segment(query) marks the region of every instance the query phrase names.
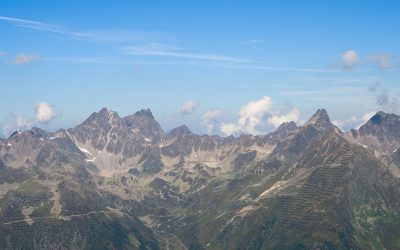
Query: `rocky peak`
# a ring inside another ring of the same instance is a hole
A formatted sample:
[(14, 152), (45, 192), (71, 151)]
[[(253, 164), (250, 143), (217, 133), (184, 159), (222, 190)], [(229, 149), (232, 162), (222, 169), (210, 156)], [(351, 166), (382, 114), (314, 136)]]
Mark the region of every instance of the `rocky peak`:
[(378, 153), (387, 155), (392, 153), (392, 152), (400, 147), (400, 116), (394, 114), (390, 114), (379, 111), (372, 117), (363, 125), (358, 129), (352, 129), (348, 135), (351, 138), (361, 144), (373, 149)]
[(399, 116), (395, 114), (390, 114), (379, 111), (372, 117), (370, 119), (367, 123), (366, 125), (372, 126), (371, 125), (377, 126), (384, 125), (382, 126), (399, 125), (400, 123), (400, 116)]
[(47, 137), (49, 134), (50, 133), (42, 129), (36, 127), (32, 127), (34, 128), (28, 130), (22, 131), (16, 131), (9, 136), (9, 139), (15, 139), (32, 138), (36, 138)]
[(311, 125), (321, 130), (330, 130), (334, 128), (334, 127), (331, 123), (330, 119), (326, 110), (324, 109), (318, 109), (316, 113), (311, 117), (305, 125), (305, 126), (309, 126)]
[(128, 126), (133, 127), (137, 126), (141, 123), (157, 123), (150, 109), (143, 109), (139, 111), (138, 111), (132, 115), (129, 115), (123, 118), (126, 122)]
[(38, 136), (43, 137), (48, 137), (49, 134), (50, 133), (40, 128), (34, 127), (31, 129), (31, 133)]
[(19, 131), (15, 131), (7, 138), (9, 139), (14, 138), (20, 134), (21, 133), (23, 132)]
[[(394, 114), (390, 114), (380, 111), (373, 116), (370, 120), (359, 128), (358, 133), (352, 132), (354, 138), (359, 140), (363, 140), (363, 143), (368, 145), (377, 144), (373, 146), (383, 152), (387, 151), (391, 152), (400, 145), (400, 116)], [(362, 139), (363, 137), (367, 138), (368, 137), (377, 139), (374, 143), (370, 138), (370, 140), (368, 141)]]
[(395, 114), (390, 114), (380, 111), (374, 115), (367, 123), (361, 126), (359, 130), (361, 135), (368, 134), (373, 134), (377, 135), (393, 137), (400, 138), (400, 116), (399, 116)]
[(280, 125), (276, 131), (277, 132), (291, 132), (295, 130), (296, 128), (297, 130), (297, 124), (295, 122), (291, 121), (292, 122), (285, 122)]
[(118, 118), (118, 113), (109, 109), (105, 108), (102, 108), (98, 113), (99, 115), (107, 117), (112, 117), (117, 116)]
[(186, 125), (182, 125), (178, 127), (173, 129), (169, 132), (167, 136), (170, 137), (174, 137), (184, 135), (193, 134), (190, 130)]
[(105, 107), (104, 107), (97, 113), (100, 114), (105, 115), (109, 115), (114, 112)]
[(140, 117), (144, 117), (150, 119), (154, 119), (154, 117), (150, 109), (148, 107), (147, 109), (143, 109), (139, 111), (138, 111), (132, 116)]
[(128, 129), (132, 132), (136, 134), (140, 134), (140, 135), (150, 139), (154, 142), (160, 141), (164, 134), (164, 132), (159, 123), (155, 119), (150, 109), (144, 109), (135, 113), (135, 114), (124, 117), (123, 119)]
[(266, 135), (265, 138), (268, 140), (280, 141), (285, 139), (298, 128), (297, 124), (295, 122), (291, 121), (292, 122), (285, 122), (280, 125), (276, 130)]
[(118, 133), (125, 130), (125, 125), (123, 121), (116, 112), (110, 110), (106, 108), (102, 108), (99, 112), (95, 112), (90, 115), (84, 122), (74, 128), (68, 129), (68, 133), (76, 140), (80, 143), (85, 143), (89, 140), (94, 148), (101, 150), (106, 146), (108, 138), (107, 135), (112, 131)]
[(389, 115), (381, 111), (380, 111), (378, 112), (377, 112), (374, 116), (370, 118), (369, 123), (376, 125), (380, 125)]
[(41, 129), (37, 128), (33, 128), (28, 130), (22, 131), (17, 131), (10, 135), (7, 141), (7, 145), (12, 145), (12, 149), (19, 154), (25, 157), (32, 153), (41, 148), (42, 145), (45, 144), (48, 137), (51, 133)]
[(98, 112), (96, 112), (92, 113), (89, 117), (83, 124), (93, 123), (97, 123), (98, 125), (102, 125), (110, 123), (113, 121), (120, 119), (118, 115), (115, 111), (110, 110), (104, 107)]

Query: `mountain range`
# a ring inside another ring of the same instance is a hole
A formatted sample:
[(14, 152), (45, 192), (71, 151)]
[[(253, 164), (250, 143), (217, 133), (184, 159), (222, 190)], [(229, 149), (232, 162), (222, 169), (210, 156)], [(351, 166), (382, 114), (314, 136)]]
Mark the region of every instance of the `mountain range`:
[(320, 108), (304, 125), (299, 126), (292, 122), (284, 123), (275, 131), (265, 135), (247, 135), (223, 137), (212, 135), (197, 135), (184, 125), (165, 133), (148, 108), (121, 118), (116, 112), (103, 108), (75, 127), (51, 132), (36, 128), (25, 131), (16, 131), (6, 139), (0, 139), (0, 249), (400, 249), (400, 116), (379, 112), (359, 128), (345, 133), (332, 124), (326, 111)]

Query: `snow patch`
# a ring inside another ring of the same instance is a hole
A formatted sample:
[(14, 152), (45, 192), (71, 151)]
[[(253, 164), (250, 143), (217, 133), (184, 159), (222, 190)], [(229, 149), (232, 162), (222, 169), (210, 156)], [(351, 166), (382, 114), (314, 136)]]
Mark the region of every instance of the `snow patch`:
[(86, 159), (87, 162), (94, 162), (96, 159), (96, 157), (95, 157), (91, 159)]
[(39, 139), (42, 141), (44, 141), (44, 139), (40, 137)]
[(91, 155), (91, 154), (87, 149), (80, 147), (79, 146), (80, 151), (87, 154)]
[(12, 144), (10, 143), (8, 143), (7, 146), (12, 146)]
[(151, 142), (151, 139), (147, 138), (145, 138), (143, 139), (147, 142)]

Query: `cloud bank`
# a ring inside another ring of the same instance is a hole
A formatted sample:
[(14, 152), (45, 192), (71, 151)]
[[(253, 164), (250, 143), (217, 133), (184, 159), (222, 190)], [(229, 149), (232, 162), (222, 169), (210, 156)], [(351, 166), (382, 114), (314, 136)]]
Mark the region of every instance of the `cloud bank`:
[(233, 135), (241, 133), (250, 134), (258, 134), (263, 133), (259, 130), (267, 125), (271, 125), (276, 128), (280, 126), (284, 122), (294, 121), (297, 122), (300, 116), (300, 112), (297, 108), (293, 108), (287, 112), (283, 110), (279, 109), (273, 107), (273, 103), (271, 97), (265, 96), (260, 99), (255, 101), (252, 101), (241, 107), (239, 113), (239, 117), (237, 121), (232, 123), (222, 123), (220, 127), (221, 132), (226, 135)]

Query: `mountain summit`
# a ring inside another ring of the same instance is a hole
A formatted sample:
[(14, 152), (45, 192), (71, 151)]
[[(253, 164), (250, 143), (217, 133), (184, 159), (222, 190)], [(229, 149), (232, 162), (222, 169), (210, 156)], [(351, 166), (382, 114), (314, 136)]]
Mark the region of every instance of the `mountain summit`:
[(329, 130), (333, 129), (333, 125), (331, 123), (330, 119), (326, 110), (324, 109), (318, 109), (316, 113), (309, 119), (305, 125), (306, 126), (311, 125), (319, 129), (324, 130)]
[(173, 129), (169, 132), (168, 132), (167, 136), (170, 137), (174, 137), (182, 135), (192, 134), (192, 133), (189, 128), (185, 125), (182, 125), (178, 127)]
[(145, 117), (149, 119), (154, 119), (154, 117), (150, 109), (148, 107), (147, 109), (143, 109), (139, 111), (137, 111), (134, 115), (134, 116), (139, 117)]
[(375, 150), (381, 153), (391, 154), (395, 150), (400, 147), (400, 116), (394, 114), (390, 114), (379, 111), (357, 130), (358, 129), (353, 129), (349, 135), (355, 140), (362, 144)]
[(160, 142), (164, 135), (164, 132), (159, 123), (155, 119), (150, 109), (144, 109), (135, 113), (135, 114), (124, 117), (123, 120), (129, 130), (133, 133), (137, 134), (139, 136), (143, 136), (147, 140), (154, 142)]
[[(399, 249), (398, 235), (400, 231), (400, 189), (399, 168), (400, 120), (398, 116), (379, 112), (358, 130), (345, 135), (332, 124), (326, 111), (320, 108), (302, 127), (290, 122), (281, 124), (277, 130), (266, 135), (247, 135), (224, 137), (194, 134), (185, 124), (165, 133), (148, 108), (124, 117), (104, 107), (76, 127), (51, 133), (37, 128), (15, 133), (7, 139), (0, 139), (0, 249), (7, 249), (169, 249)], [(389, 154), (380, 150), (393, 147)]]

